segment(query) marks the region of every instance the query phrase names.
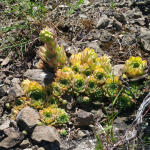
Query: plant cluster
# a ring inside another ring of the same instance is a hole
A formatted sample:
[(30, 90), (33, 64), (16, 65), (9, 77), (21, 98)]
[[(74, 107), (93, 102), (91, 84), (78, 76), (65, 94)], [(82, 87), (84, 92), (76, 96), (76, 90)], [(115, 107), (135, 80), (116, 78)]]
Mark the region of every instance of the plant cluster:
[[(112, 67), (110, 61), (110, 57), (106, 55), (102, 56), (98, 58), (96, 54), (93, 49), (86, 48), (81, 52), (77, 54), (73, 54), (69, 59), (69, 62), (67, 61), (66, 54), (62, 46), (60, 48), (56, 40), (56, 35), (51, 28), (47, 27), (41, 31), (40, 35), (40, 39), (45, 42), (44, 47), (40, 47), (39, 53), (41, 58), (37, 65), (38, 68), (45, 68), (49, 67), (54, 69), (56, 77), (54, 81), (49, 85), (45, 87), (41, 85), (34, 81), (24, 80), (22, 84), (26, 97), (20, 98), (14, 102), (12, 112), (14, 117), (23, 107), (27, 105), (31, 106), (39, 111), (41, 117), (41, 121), (48, 125), (58, 125), (63, 124), (68, 122), (69, 118), (66, 111), (57, 107), (67, 104), (67, 100), (63, 99), (64, 95), (71, 95), (76, 99), (78, 103), (85, 104), (90, 104), (91, 102), (100, 101), (105, 98), (111, 100), (117, 97), (116, 102), (116, 106), (120, 109), (126, 109), (131, 106), (131, 104), (135, 102), (134, 97), (138, 98), (140, 95), (140, 91), (138, 83), (134, 82), (130, 83), (131, 87), (125, 89), (125, 85), (120, 81), (118, 76), (111, 75)], [(123, 77), (135, 78), (145, 73), (145, 69), (147, 65), (146, 61), (141, 59), (140, 57), (129, 57), (131, 58), (125, 62), (124, 69), (125, 73)]]

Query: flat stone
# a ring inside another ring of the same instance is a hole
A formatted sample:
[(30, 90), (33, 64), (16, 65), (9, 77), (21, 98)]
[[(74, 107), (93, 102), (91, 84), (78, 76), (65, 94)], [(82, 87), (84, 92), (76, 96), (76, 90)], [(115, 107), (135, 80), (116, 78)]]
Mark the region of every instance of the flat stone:
[(0, 87), (0, 98), (2, 98), (7, 92), (6, 86), (4, 85)]
[(10, 120), (7, 120), (4, 124), (0, 125), (0, 131), (4, 131), (2, 130), (9, 128), (10, 124)]
[(109, 25), (109, 20), (107, 16), (105, 15), (101, 18), (100, 18), (97, 24), (96, 28), (98, 29), (107, 27), (108, 23)]
[(8, 98), (9, 102), (10, 102), (16, 98), (16, 97), (20, 97), (24, 95), (24, 94), (23, 90), (19, 84), (16, 84), (16, 85), (12, 87), (7, 91), (8, 95)]
[(0, 119), (3, 113), (5, 103), (7, 99), (7, 96), (3, 96), (0, 100)]
[(121, 76), (124, 72), (124, 64), (119, 64), (112, 67), (112, 72), (114, 75), (115, 76)]
[(146, 31), (142, 31), (140, 35), (141, 41), (143, 44), (144, 50), (150, 52), (150, 31), (148, 30), (149, 31), (144, 30)]
[(32, 128), (36, 126), (39, 121), (39, 115), (38, 111), (28, 106), (26, 107), (21, 110), (16, 118), (17, 122), (21, 127), (23, 130), (31, 131)]
[(28, 147), (30, 143), (28, 139), (27, 140), (23, 140), (20, 144), (20, 147), (24, 148)]
[(37, 143), (41, 143), (42, 141), (53, 142), (57, 144), (60, 143), (60, 136), (56, 128), (52, 126), (36, 126), (34, 130), (33, 131), (32, 136), (31, 134), (31, 139), (35, 141)]
[(0, 143), (0, 150), (2, 148), (9, 149), (20, 143), (24, 138), (24, 134), (23, 133), (18, 131), (19, 130), (16, 130), (12, 127), (5, 129), (4, 132), (8, 137), (4, 138)]
[(33, 70), (29, 69), (24, 73), (24, 78), (28, 78), (29, 80), (36, 81), (40, 84), (42, 84), (44, 86), (51, 84), (54, 78), (55, 74), (50, 72), (43, 71), (42, 69), (31, 69)]
[(94, 115), (93, 117), (92, 113), (84, 111), (84, 110), (79, 109), (79, 111), (75, 114), (77, 115), (74, 121), (74, 125), (77, 126), (87, 126), (91, 124), (93, 124), (94, 120)]

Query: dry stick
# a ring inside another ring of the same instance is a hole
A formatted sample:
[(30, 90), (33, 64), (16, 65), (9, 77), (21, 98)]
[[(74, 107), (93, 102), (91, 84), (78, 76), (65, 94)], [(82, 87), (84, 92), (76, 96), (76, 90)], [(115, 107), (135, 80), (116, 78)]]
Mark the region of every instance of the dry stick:
[(123, 142), (129, 141), (133, 139), (137, 136), (138, 136), (140, 131), (139, 132), (139, 128), (138, 129), (133, 131), (135, 131), (135, 133), (133, 133), (133, 136), (129, 138), (127, 138), (127, 136), (130, 130), (131, 130), (138, 124), (139, 127), (140, 127), (140, 126), (142, 122), (143, 117), (145, 116), (150, 109), (150, 106), (143, 116), (142, 115), (146, 108), (150, 103), (150, 91), (148, 94), (144, 99), (141, 105), (140, 106), (140, 107), (137, 112), (136, 119), (132, 122), (131, 127), (127, 130), (125, 135), (120, 139), (121, 140), (117, 142), (110, 150), (112, 150), (121, 143), (124, 138), (126, 137), (126, 140)]

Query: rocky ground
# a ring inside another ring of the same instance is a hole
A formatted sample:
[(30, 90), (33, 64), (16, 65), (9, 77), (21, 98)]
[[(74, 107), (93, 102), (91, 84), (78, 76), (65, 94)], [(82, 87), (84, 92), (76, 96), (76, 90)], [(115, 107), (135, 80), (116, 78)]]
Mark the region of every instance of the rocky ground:
[[(10, 109), (8, 109), (7, 104), (12, 102), (15, 98), (23, 95), (23, 92), (19, 84), (26, 78), (36, 81), (43, 85), (47, 85), (53, 81), (54, 73), (50, 72), (45, 72), (39, 69), (35, 69), (35, 63), (39, 60), (38, 51), (38, 47), (43, 44), (39, 40), (39, 33), (41, 29), (47, 25), (52, 27), (57, 31), (59, 45), (63, 45), (68, 57), (72, 54), (77, 53), (88, 47), (93, 48), (99, 56), (105, 54), (111, 56), (111, 62), (114, 66), (119, 64), (120, 68), (130, 56), (139, 56), (143, 59), (147, 60), (149, 67), (150, 65), (150, 0), (115, 0), (111, 2), (108, 0), (85, 0), (83, 4), (78, 7), (69, 15), (70, 6), (63, 1), (56, 1), (45, 1), (44, 4), (46, 11), (45, 17), (39, 16), (34, 17), (31, 15), (24, 15), (29, 6), (24, 2), (21, 2), (19, 7), (23, 7), (25, 11), (14, 10), (13, 8), (18, 5), (16, 1), (12, 1), (9, 5), (0, 0), (0, 61), (1, 65), (0, 78), (0, 150), (6, 149), (19, 150), (60, 150), (90, 150), (95, 149), (96, 141), (95, 133), (100, 132), (105, 126), (104, 121), (107, 117), (100, 107), (90, 106), (74, 106), (74, 102), (70, 99), (67, 105), (68, 112), (70, 113), (70, 121), (68, 125), (57, 128), (48, 126), (37, 126), (39, 115), (34, 109), (27, 107), (22, 110), (15, 121), (10, 119)], [(115, 137), (121, 137), (129, 127), (135, 118), (135, 112), (140, 104), (139, 102), (134, 111), (130, 109), (120, 114), (114, 121), (114, 131)], [(145, 133), (149, 133), (149, 115), (147, 114), (144, 120), (140, 137), (144, 137)], [(63, 128), (67, 130), (67, 136), (64, 137), (59, 134), (59, 130)], [(38, 7), (33, 7), (34, 13), (39, 12)], [(115, 148), (118, 149), (126, 149), (127, 145)], [(76, 1), (67, 1), (75, 6)], [(104, 145), (106, 145), (105, 134), (104, 135)], [(118, 75), (118, 69), (113, 72)], [(135, 149), (142, 149), (138, 145)], [(135, 140), (131, 145), (136, 143), (138, 141)], [(40, 4), (40, 0), (35, 3)], [(148, 149), (148, 144), (144, 147)]]

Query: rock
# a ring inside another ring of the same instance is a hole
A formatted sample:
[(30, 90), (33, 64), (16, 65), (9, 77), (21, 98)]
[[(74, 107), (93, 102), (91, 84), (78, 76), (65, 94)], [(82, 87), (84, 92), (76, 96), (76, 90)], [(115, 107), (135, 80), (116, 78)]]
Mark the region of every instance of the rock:
[(89, 18), (87, 16), (83, 14), (79, 14), (79, 17), (85, 19)]
[(8, 64), (11, 60), (12, 59), (14, 58), (12, 56), (15, 54), (13, 53), (15, 52), (11, 51), (6, 58), (2, 61), (1, 66), (4, 66)]
[(24, 137), (23, 133), (18, 131), (19, 130), (15, 130), (13, 127), (9, 127), (11, 128), (4, 129), (4, 133), (8, 136), (7, 137), (3, 139), (0, 143), (0, 148), (4, 148), (9, 149), (20, 143), (24, 138)]
[(0, 1), (0, 8), (6, 7), (5, 6), (6, 4), (4, 2)]
[(71, 110), (76, 104), (77, 103), (74, 98), (70, 95), (65, 94), (65, 95), (62, 96), (62, 99), (67, 101), (67, 106), (66, 106), (68, 110)]
[(31, 69), (33, 70), (29, 69), (24, 73), (24, 78), (28, 78), (29, 80), (36, 81), (40, 84), (44, 85), (45, 86), (51, 84), (54, 78), (55, 74), (50, 72), (46, 72), (41, 69)]
[(106, 30), (101, 30), (100, 33), (101, 31), (100, 40), (101, 42), (105, 42), (106, 43), (110, 41), (111, 41), (112, 37), (111, 33), (110, 33)]
[(104, 12), (106, 14), (104, 15), (110, 16), (108, 17), (113, 16), (114, 16), (114, 9), (113, 8), (109, 8)]
[(120, 22), (126, 22), (127, 20), (127, 18), (124, 13), (119, 13), (118, 12), (114, 13), (114, 15), (115, 19), (119, 21)]
[(72, 149), (75, 150), (94, 150), (95, 149), (95, 145), (96, 139), (91, 139), (89, 140), (88, 138), (87, 140), (83, 140), (79, 143), (77, 144), (76, 148)]
[(142, 18), (142, 12), (136, 12), (138, 13), (134, 13), (132, 17), (135, 19)]
[(3, 113), (5, 103), (7, 99), (7, 96), (5, 96), (1, 98), (0, 101), (0, 119)]
[(118, 64), (120, 65), (116, 65), (112, 67), (112, 72), (114, 75), (115, 76), (121, 76), (124, 72), (124, 64)]
[(78, 130), (77, 134), (78, 138), (81, 138), (86, 136), (86, 135), (83, 131), (79, 130)]
[(17, 122), (21, 127), (23, 130), (32, 131), (30, 130), (34, 128), (32, 127), (35, 127), (39, 121), (38, 118), (39, 120), (39, 115), (38, 111), (28, 106), (26, 107), (21, 110), (16, 118)]
[(23, 89), (21, 88), (19, 84), (16, 84), (16, 85), (10, 88), (7, 93), (8, 93), (8, 98), (9, 102), (10, 102), (16, 98), (16, 97), (20, 97), (24, 95)]
[(113, 25), (116, 29), (118, 31), (122, 30), (122, 24), (118, 21), (115, 19), (113, 21)]
[(135, 34), (128, 33), (128, 34), (123, 36), (122, 41), (122, 45), (130, 45), (134, 44)]
[(20, 147), (25, 148), (29, 146), (30, 144), (29, 140), (27, 139), (28, 140), (24, 140), (20, 143)]
[(141, 38), (141, 43), (143, 43), (144, 50), (150, 52), (150, 31), (149, 30), (147, 31), (142, 31), (139, 37)]
[(104, 55), (104, 53), (101, 49), (100, 47), (101, 43), (100, 41), (96, 40), (94, 41), (92, 41), (87, 43), (87, 47), (94, 49), (94, 50), (99, 56), (97, 57)]
[(100, 18), (97, 24), (96, 28), (98, 29), (107, 27), (108, 23), (109, 25), (109, 20), (107, 16), (105, 15), (101, 18)]
[(43, 141), (52, 142), (56, 144), (60, 143), (60, 136), (58, 132), (55, 127), (51, 126), (36, 126), (34, 130), (33, 131), (32, 136), (31, 134), (31, 139), (35, 141), (36, 144), (37, 142), (37, 144), (42, 142)]
[(0, 90), (0, 98), (2, 98), (7, 92), (6, 86), (5, 85), (1, 85)]
[(124, 117), (120, 118), (121, 117), (116, 117), (118, 118), (113, 121), (113, 125), (118, 128), (120, 132), (126, 131), (128, 127), (126, 123), (124, 122), (127, 121)]
[(39, 148), (37, 149), (39, 150), (46, 150), (42, 147), (41, 147)]
[(77, 115), (75, 119), (74, 120), (74, 125), (77, 126), (87, 126), (91, 124), (93, 124), (94, 120), (94, 115), (93, 117), (92, 113), (84, 111), (84, 110), (79, 109), (79, 111), (75, 114)]
[(20, 83), (20, 79), (18, 78), (14, 78), (10, 81), (13, 83), (14, 87), (15, 85)]
[(145, 25), (145, 19), (143, 18), (137, 18), (139, 19), (135, 19), (135, 23), (138, 25), (143, 26)]
[(10, 120), (7, 120), (4, 124), (0, 125), (0, 131), (2, 131), (7, 128), (9, 128), (10, 124)]

